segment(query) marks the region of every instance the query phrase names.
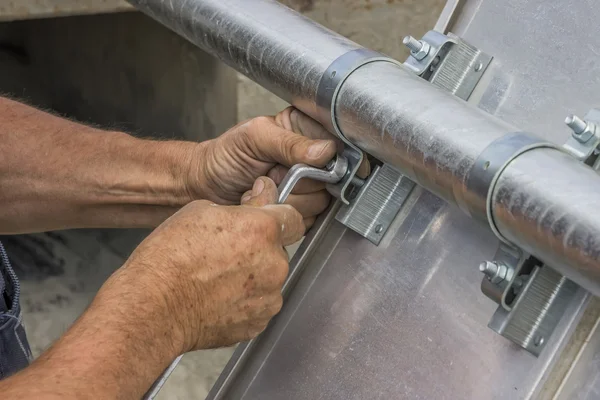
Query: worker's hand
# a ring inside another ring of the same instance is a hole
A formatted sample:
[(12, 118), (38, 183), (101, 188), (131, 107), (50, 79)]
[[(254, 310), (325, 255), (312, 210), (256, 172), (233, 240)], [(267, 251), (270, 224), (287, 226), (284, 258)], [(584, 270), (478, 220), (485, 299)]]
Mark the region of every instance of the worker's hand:
[[(95, 301), (114, 299), (120, 309), (127, 308), (124, 302), (131, 301), (129, 311), (134, 319), (138, 315), (145, 320), (139, 323), (146, 328), (154, 323), (159, 325), (150, 334), (160, 335), (166, 327), (169, 335), (165, 340), (180, 344), (176, 351), (180, 352), (224, 346), (251, 339), (260, 333), (282, 306), (281, 289), (288, 272), (288, 255), (283, 247), (297, 241), (303, 236), (305, 229), (301, 215), (290, 205), (277, 205), (277, 187), (271, 179), (262, 176), (255, 183), (251, 193), (242, 206), (219, 206), (209, 201), (195, 201), (184, 207), (161, 225), (136, 249), (126, 264), (107, 281)], [(147, 310), (153, 310), (149, 317)]]
[[(279, 184), (291, 166), (298, 163), (303, 163), (317, 167), (324, 167), (342, 145), (340, 141), (336, 139), (318, 123), (291, 106), (274, 117), (260, 117), (241, 123), (218, 138), (204, 143), (199, 148), (199, 153), (195, 158), (196, 166), (192, 168), (191, 189), (192, 195), (196, 198), (208, 199), (220, 204), (238, 204), (245, 193), (257, 177), (267, 175)], [(310, 180), (303, 180), (297, 184), (292, 194), (288, 198), (287, 203), (292, 205), (304, 216), (307, 227), (311, 225), (315, 217), (323, 211), (329, 203), (330, 197), (323, 183)], [(361, 170), (361, 175), (367, 175), (369, 167), (366, 162)]]

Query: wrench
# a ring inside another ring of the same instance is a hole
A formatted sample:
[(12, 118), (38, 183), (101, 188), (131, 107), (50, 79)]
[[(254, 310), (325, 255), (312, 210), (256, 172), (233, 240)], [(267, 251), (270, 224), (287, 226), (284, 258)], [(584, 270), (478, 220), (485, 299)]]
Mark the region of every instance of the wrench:
[(348, 171), (348, 161), (343, 155), (337, 155), (336, 159), (331, 160), (324, 169), (317, 168), (303, 164), (297, 164), (292, 166), (278, 187), (279, 196), (278, 199), (278, 203), (281, 204), (285, 202), (299, 180), (303, 178), (308, 178), (328, 183), (337, 183), (342, 180)]

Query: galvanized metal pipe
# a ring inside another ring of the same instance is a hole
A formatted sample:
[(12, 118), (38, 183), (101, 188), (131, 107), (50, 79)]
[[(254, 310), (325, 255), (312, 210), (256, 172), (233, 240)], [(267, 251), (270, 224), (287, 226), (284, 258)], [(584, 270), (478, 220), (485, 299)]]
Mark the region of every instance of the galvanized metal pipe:
[[(518, 130), (419, 79), (403, 67), (383, 62), (375, 62), (359, 67), (341, 86), (335, 107), (336, 120), (344, 135), (363, 150), (399, 168), (418, 183), (477, 218), (490, 218), (499, 234), (540, 258), (595, 294), (600, 296), (600, 238), (600, 218), (586, 218), (587, 211), (578, 205), (582, 202), (589, 205), (600, 199), (600, 179), (589, 169), (555, 150), (537, 149), (525, 152), (505, 166), (494, 189), (490, 186), (485, 193), (474, 191), (470, 181), (479, 171), (478, 162), (498, 143)], [(272, 0), (265, 0), (129, 0), (134, 6), (307, 113), (327, 124), (317, 106), (319, 84), (327, 68), (342, 55), (361, 47)]]
[(598, 295), (597, 289), (600, 278), (599, 262), (600, 256), (600, 213), (596, 212), (600, 203), (600, 183), (598, 174), (590, 168), (585, 167), (569, 155), (552, 149), (538, 149), (526, 153), (512, 161), (500, 176), (492, 194), (493, 210), (493, 217), (498, 228), (509, 241), (519, 244), (524, 250), (533, 253), (563, 274)]

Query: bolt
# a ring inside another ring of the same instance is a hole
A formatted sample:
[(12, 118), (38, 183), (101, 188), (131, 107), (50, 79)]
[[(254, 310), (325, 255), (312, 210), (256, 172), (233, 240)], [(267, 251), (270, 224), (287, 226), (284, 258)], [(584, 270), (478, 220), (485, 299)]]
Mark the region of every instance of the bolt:
[(543, 336), (537, 336), (534, 340), (534, 344), (537, 348), (538, 347), (545, 343), (544, 342), (545, 340)]
[(485, 261), (480, 264), (479, 268), (480, 272), (484, 273), (488, 278), (490, 278), (496, 275), (498, 271), (498, 266), (495, 262)]
[(375, 231), (378, 235), (379, 234), (383, 231), (383, 226), (380, 224), (376, 226)]
[(411, 56), (417, 60), (420, 61), (426, 58), (430, 52), (431, 48), (431, 45), (425, 41), (418, 40), (411, 36), (407, 36), (403, 39), (403, 43), (411, 50)]
[(519, 276), (515, 278), (513, 282), (512, 287), (515, 292), (515, 293), (519, 293), (523, 287), (525, 283), (525, 282), (522, 276)]
[(505, 282), (510, 282), (513, 277), (514, 273), (514, 269), (512, 267), (508, 266), (501, 262), (491, 261), (486, 261), (481, 263), (479, 267), (480, 272), (484, 273), (487, 278), (491, 283), (496, 284), (501, 284)]
[(422, 49), (424, 45), (423, 42), (418, 40), (411, 36), (407, 36), (403, 38), (403, 44), (411, 50), (411, 52), (417, 53), (418, 52)]
[(357, 196), (358, 192), (354, 187), (353, 190), (351, 190), (348, 196), (347, 195), (348, 200), (354, 200)]
[(358, 188), (360, 188), (365, 185), (365, 180), (362, 179), (355, 176), (353, 176), (351, 180), (351, 183)]
[(596, 124), (588, 122), (574, 115), (570, 115), (565, 119), (565, 123), (572, 129), (573, 133), (572, 135), (574, 139), (581, 143), (585, 143), (589, 141), (593, 136), (597, 135), (597, 128)]
[(575, 115), (568, 115), (565, 120), (565, 124), (571, 128), (575, 134), (580, 134), (584, 132), (588, 126), (588, 123), (583, 120), (577, 116)]
[(484, 65), (480, 62), (474, 67), (474, 71), (476, 72), (480, 72), (482, 70), (483, 66)]

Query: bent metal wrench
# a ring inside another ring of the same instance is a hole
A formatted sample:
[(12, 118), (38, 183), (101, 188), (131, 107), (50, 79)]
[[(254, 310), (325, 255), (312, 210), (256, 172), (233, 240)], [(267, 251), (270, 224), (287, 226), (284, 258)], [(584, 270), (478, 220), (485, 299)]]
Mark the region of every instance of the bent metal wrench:
[(332, 184), (340, 182), (348, 172), (348, 159), (341, 155), (337, 155), (335, 159), (331, 160), (324, 169), (314, 167), (304, 164), (297, 164), (292, 166), (278, 187), (279, 196), (278, 203), (284, 203), (295, 186), (302, 178), (307, 178)]

